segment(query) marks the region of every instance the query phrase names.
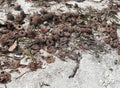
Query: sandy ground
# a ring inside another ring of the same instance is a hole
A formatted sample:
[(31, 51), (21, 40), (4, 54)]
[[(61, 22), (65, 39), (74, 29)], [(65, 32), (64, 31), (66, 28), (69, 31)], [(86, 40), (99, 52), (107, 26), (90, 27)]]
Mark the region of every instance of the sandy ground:
[[(38, 69), (37, 71), (29, 72), (25, 74), (21, 77), (18, 79), (15, 78), (17, 77), (29, 70), (27, 68), (21, 69), (20, 68), (21, 73), (13, 73), (12, 76), (12, 80), (10, 83), (6, 84), (7, 88), (120, 88), (120, 65), (115, 65), (115, 60), (120, 60), (120, 56), (117, 54), (115, 50), (111, 49), (108, 46), (108, 52), (100, 55), (101, 56), (97, 57), (89, 51), (80, 51), (82, 54), (82, 58), (79, 65), (79, 68), (74, 78), (69, 78), (69, 75), (72, 74), (73, 71), (76, 64), (74, 61), (68, 59), (66, 62), (62, 61), (61, 60), (57, 58), (55, 62), (51, 64), (47, 64), (45, 63), (43, 67), (45, 69)], [(99, 3), (88, 1), (84, 1), (86, 2), (79, 3), (79, 6), (84, 8), (89, 5), (90, 6), (94, 7), (95, 9), (99, 9), (106, 8), (107, 6), (107, 0), (102, 1), (104, 2)], [(17, 3), (21, 4), (22, 7), (24, 11), (32, 14), (34, 11), (38, 11), (41, 9), (39, 8), (32, 7), (32, 3), (27, 3), (23, 1), (25, 0), (17, 0)], [(58, 5), (53, 5), (50, 9), (50, 11), (54, 11), (61, 6), (63, 5), (61, 4), (56, 4)], [(4, 19), (4, 20), (7, 18), (3, 18), (5, 13), (0, 13), (0, 17)], [(6, 88), (4, 84), (0, 84), (0, 88)], [(118, 29), (118, 34), (120, 38), (120, 29)], [(64, 11), (68, 11), (68, 9), (64, 7)], [(73, 4), (76, 2), (68, 2)], [(15, 14), (18, 13), (13, 11), (14, 15)], [(119, 16), (120, 18), (120, 13)], [(96, 1), (98, 0), (94, 0)], [(24, 63), (24, 60), (23, 61)]]

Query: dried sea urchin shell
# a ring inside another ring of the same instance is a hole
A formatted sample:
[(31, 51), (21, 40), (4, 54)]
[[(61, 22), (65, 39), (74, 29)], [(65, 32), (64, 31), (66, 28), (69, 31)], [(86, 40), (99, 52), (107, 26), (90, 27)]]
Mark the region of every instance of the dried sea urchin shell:
[(9, 20), (13, 21), (14, 20), (14, 16), (10, 13), (8, 13), (7, 16), (7, 20)]
[(19, 11), (22, 10), (20, 5), (16, 4), (14, 8), (14, 9)]
[(17, 25), (16, 26), (17, 31), (18, 30), (22, 30), (23, 28), (23, 26), (19, 24)]
[(39, 50), (40, 49), (39, 45), (35, 44), (34, 43), (31, 47), (31, 49), (35, 50)]
[(28, 31), (27, 33), (27, 37), (32, 39), (35, 38), (37, 33), (34, 31)]
[(34, 14), (30, 19), (30, 24), (37, 26), (40, 22), (40, 18), (39, 14)]
[(36, 68), (41, 68), (43, 63), (40, 61), (33, 61), (35, 62), (31, 62), (28, 64), (28, 68), (32, 71), (36, 71), (38, 69)]
[(51, 53), (55, 53), (56, 51), (55, 47), (53, 46), (48, 46), (47, 49), (48, 52)]
[(0, 83), (8, 83), (6, 82), (11, 81), (11, 76), (8, 72), (4, 71), (0, 73)]
[(22, 31), (19, 31), (18, 35), (21, 37), (25, 37), (26, 36), (26, 32), (24, 30), (20, 30)]
[(23, 11), (21, 11), (20, 14), (20, 16), (24, 19), (26, 16), (25, 12)]
[(14, 30), (15, 28), (13, 24), (14, 23), (8, 22), (5, 24), (7, 25), (7, 29), (10, 30)]
[(37, 68), (37, 64), (35, 62), (31, 62), (28, 64), (28, 68), (32, 71), (36, 71)]
[(55, 60), (56, 59), (52, 56), (46, 56), (48, 57), (43, 57), (44, 60), (48, 63), (53, 63)]
[(22, 23), (24, 18), (20, 15), (17, 15), (15, 20), (16, 22), (21, 24)]

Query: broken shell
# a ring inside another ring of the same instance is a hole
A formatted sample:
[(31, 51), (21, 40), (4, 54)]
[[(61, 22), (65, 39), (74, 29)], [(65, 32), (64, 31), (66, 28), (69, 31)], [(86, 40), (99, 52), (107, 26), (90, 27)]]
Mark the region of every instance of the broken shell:
[(15, 41), (8, 49), (9, 52), (12, 52), (16, 49), (17, 45), (17, 41)]

